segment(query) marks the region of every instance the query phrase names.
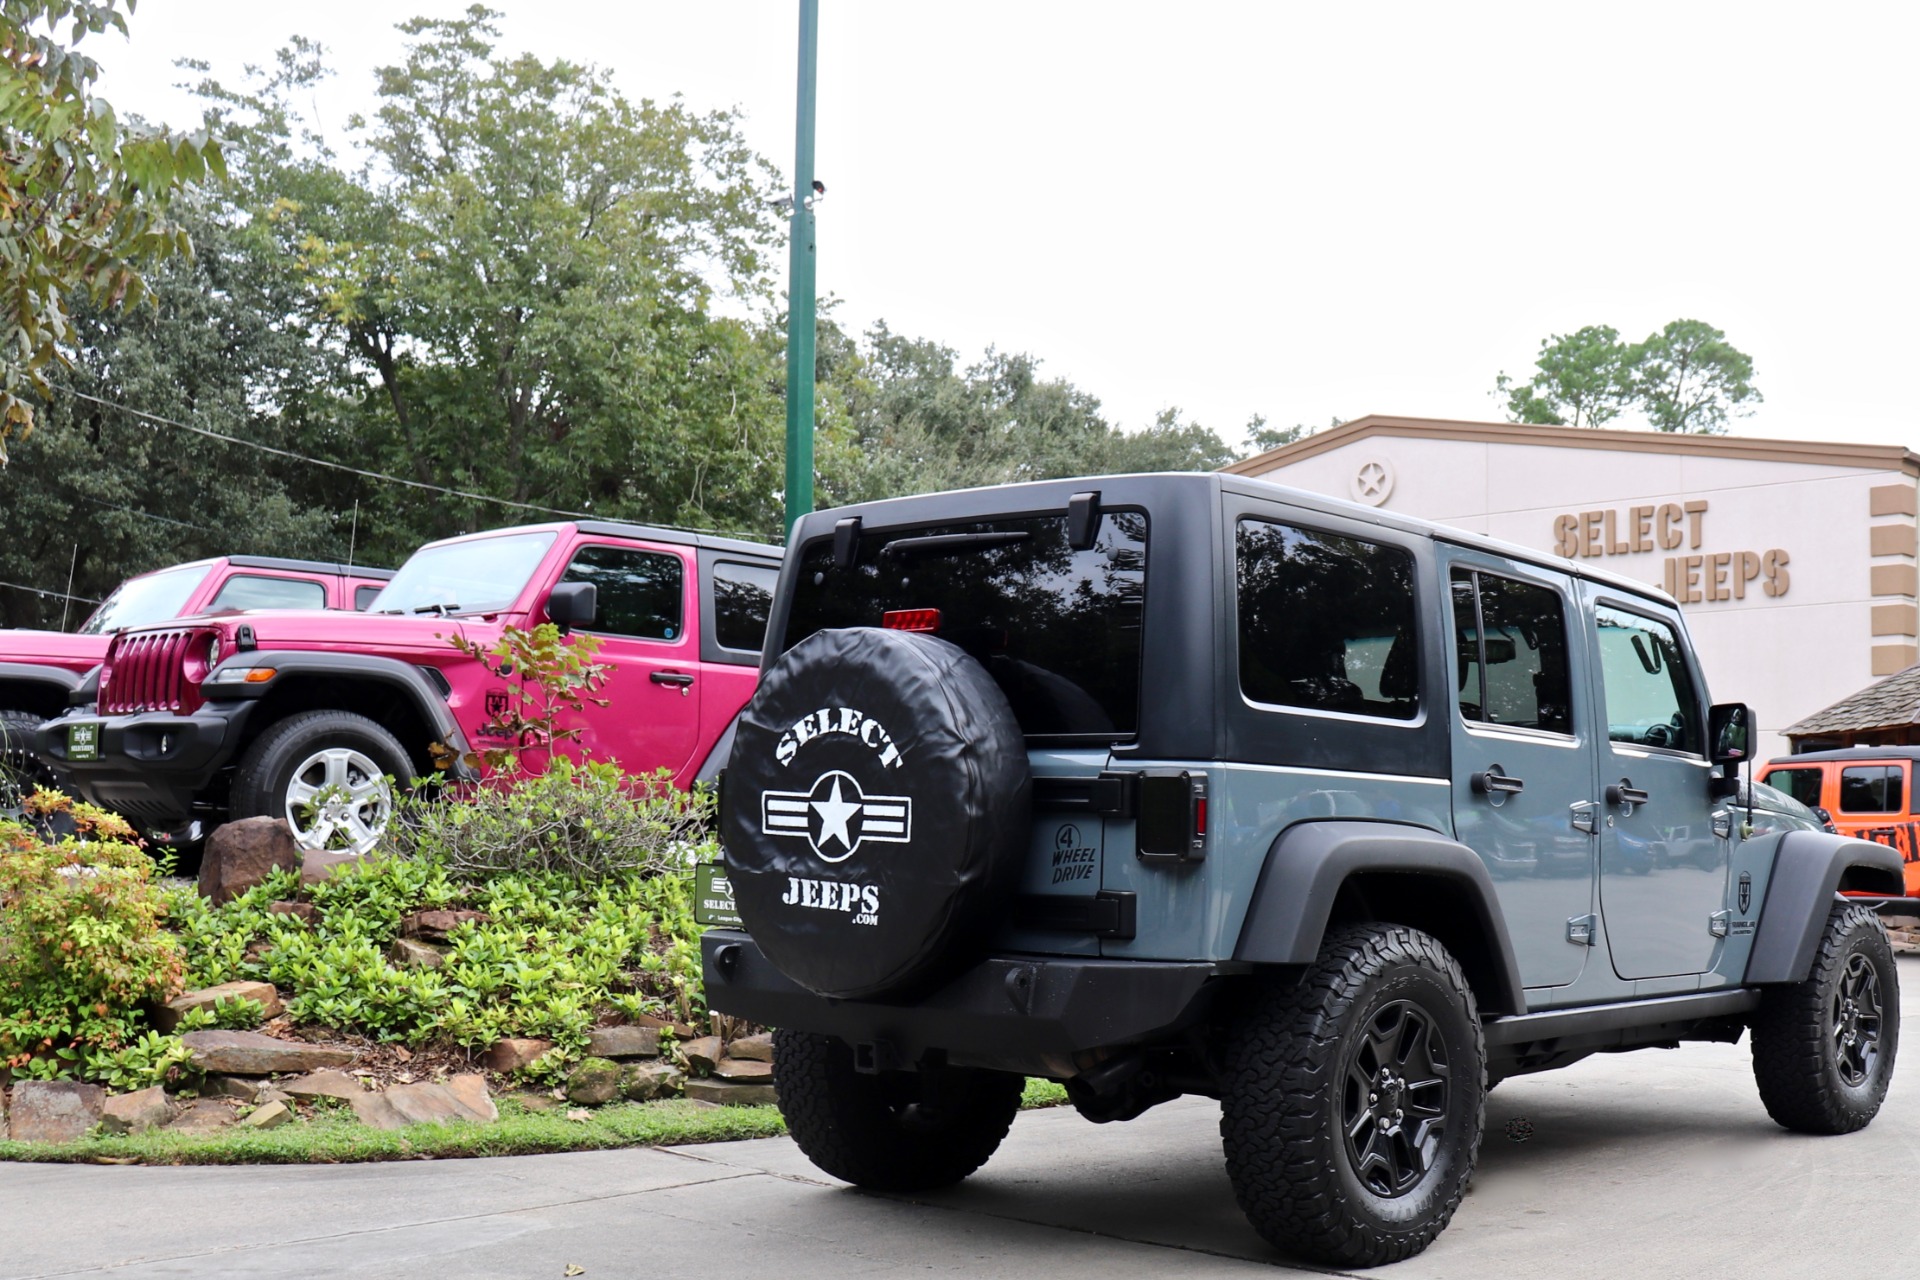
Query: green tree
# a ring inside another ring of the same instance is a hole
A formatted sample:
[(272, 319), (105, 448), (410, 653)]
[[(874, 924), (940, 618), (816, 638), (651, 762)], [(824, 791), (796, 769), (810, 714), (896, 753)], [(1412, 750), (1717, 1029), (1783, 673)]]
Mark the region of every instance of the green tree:
[(1600, 427), (1616, 417), (1633, 402), (1633, 348), (1621, 342), (1618, 332), (1610, 326), (1588, 326), (1568, 335), (1554, 335), (1542, 341), (1534, 375), (1522, 384), (1503, 372), (1497, 375), (1495, 396), (1504, 396), (1511, 421), (1541, 424)]
[(0, 626), (76, 625), (91, 607), (19, 588), (64, 592), (71, 569), (76, 596), (100, 598), (126, 575), (211, 555), (246, 553), (346, 558), (352, 506), (334, 507), (312, 469), (134, 415), (116, 406), (283, 448), (297, 448), (316, 420), (337, 411), (338, 364), (283, 323), (285, 299), (274, 291), (275, 271), (242, 250), (202, 200), (192, 198), (174, 210), (201, 250), (193, 258), (170, 258), (149, 273), (153, 303), (129, 310), (78, 300), (73, 313), (75, 367), (63, 378), (70, 391), (51, 400), (40, 429), (16, 444), (12, 465), (0, 472), (0, 510), (7, 511), (9, 536), (0, 540), (0, 581), (20, 585), (0, 590)]
[(1534, 375), (1524, 383), (1499, 373), (1493, 395), (1504, 397), (1510, 421), (1594, 428), (1605, 425), (1629, 410), (1640, 412), (1654, 429), (1665, 432), (1717, 433), (1724, 431), (1729, 417), (1750, 414), (1763, 398), (1752, 384), (1753, 360), (1725, 341), (1725, 333), (1699, 320), (1675, 320), (1640, 343), (1625, 343), (1611, 326), (1591, 326), (1543, 340)]
[(84, 290), (98, 305), (124, 305), (144, 296), (143, 268), (191, 248), (187, 233), (166, 218), (166, 204), (179, 189), (222, 171), (222, 150), (203, 131), (189, 136), (121, 125), (110, 105), (91, 92), (100, 68), (77, 48), (87, 37), (128, 28), (118, 0), (5, 0), (0, 5), (0, 287), (0, 464), (5, 463), (7, 439), (31, 431), (37, 416), (31, 398), (50, 397), (49, 369), (67, 362), (75, 337), (68, 295)]
[(977, 364), (961, 369), (956, 351), (936, 341), (900, 335), (881, 322), (869, 330), (854, 359), (842, 355), (826, 374), (823, 400), (836, 406), (828, 421), (843, 424), (844, 435), (824, 457), (839, 461), (822, 465), (822, 500), (843, 503), (899, 494), (1081, 475), (1156, 470), (1208, 470), (1232, 461), (1234, 454), (1214, 432), (1168, 408), (1141, 432), (1121, 431), (1104, 419), (1098, 398), (1064, 380), (1042, 378), (1035, 357), (989, 350)]
[[(1248, 449), (1245, 455), (1249, 457), (1295, 443), (1313, 434), (1317, 429), (1302, 423), (1288, 428), (1270, 427), (1265, 416), (1256, 414), (1249, 421), (1246, 428)], [(1343, 424), (1345, 419), (1335, 414), (1326, 425), (1329, 429)]]
[[(742, 142), (734, 113), (698, 114), (677, 101), (628, 101), (595, 67), (496, 54), (496, 14), (476, 5), (462, 18), (401, 23), (411, 42), (404, 62), (378, 71), (379, 109), (359, 127), (373, 163), (349, 174), (292, 106), (325, 71), (319, 47), (300, 41), (241, 93), (210, 82), (202, 92), (262, 157), (239, 168), (248, 213), (270, 234), (305, 290), (304, 320), (363, 371), (360, 420), (338, 456), (417, 480), (555, 508), (619, 517), (734, 528), (776, 528), (781, 409), (759, 329), (773, 300), (767, 273), (778, 230), (770, 210), (776, 174)], [(381, 523), (423, 536), (500, 520), (510, 509), (423, 498), (387, 488), (368, 495), (382, 505)]]
[(1764, 399), (1752, 383), (1753, 359), (1726, 342), (1724, 332), (1702, 321), (1682, 319), (1671, 322), (1637, 346), (1634, 364), (1636, 401), (1658, 431), (1715, 434), (1725, 431), (1729, 417), (1750, 415)]

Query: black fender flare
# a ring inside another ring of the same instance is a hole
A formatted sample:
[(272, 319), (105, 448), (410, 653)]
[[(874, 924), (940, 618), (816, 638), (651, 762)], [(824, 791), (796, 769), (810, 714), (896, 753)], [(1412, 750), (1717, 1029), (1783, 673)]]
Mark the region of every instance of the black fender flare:
[[(211, 701), (264, 698), (291, 678), (318, 676), (353, 679), (388, 685), (403, 694), (441, 742), (455, 752), (456, 762), (450, 774), (464, 778), (473, 771), (463, 760), (472, 747), (449, 706), (444, 678), (403, 660), (370, 655), (301, 650), (277, 651), (263, 649), (238, 653), (215, 667), (201, 687)], [(258, 684), (212, 685), (210, 676), (232, 667), (254, 668), (269, 667), (277, 672), (272, 679)]]
[[(73, 692), (82, 682), (84, 677), (58, 667), (26, 663), (0, 662), (0, 686), (23, 685), (44, 693), (53, 708), (47, 718), (51, 719), (63, 714)], [(25, 706), (8, 708), (26, 710)]]
[(1833, 902), (1845, 879), (1844, 887), (1902, 898), (1905, 893), (1901, 855), (1889, 846), (1822, 832), (1791, 831), (1784, 834), (1776, 846), (1758, 924), (1744, 979), (1746, 983), (1800, 982), (1807, 977)]
[(736, 712), (704, 758), (693, 779), (696, 784), (716, 784), (720, 772), (725, 768), (730, 757), (735, 736), (740, 720), (740, 713)]
[(1234, 960), (1256, 964), (1305, 965), (1316, 959), (1336, 897), (1351, 877), (1382, 875), (1445, 886), (1468, 905), (1472, 918), (1457, 922), (1479, 940), (1485, 952), (1477, 958), (1452, 948), (1475, 982), (1482, 1015), (1526, 1012), (1524, 988), (1492, 881), (1481, 858), (1469, 848), (1430, 829), (1376, 821), (1328, 820), (1298, 823), (1280, 832), (1269, 849), (1237, 941)]

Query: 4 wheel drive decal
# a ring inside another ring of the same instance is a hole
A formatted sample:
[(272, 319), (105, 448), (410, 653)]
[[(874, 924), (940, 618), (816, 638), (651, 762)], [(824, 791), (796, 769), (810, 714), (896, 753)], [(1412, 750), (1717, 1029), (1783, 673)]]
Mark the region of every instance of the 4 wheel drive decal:
[(763, 833), (769, 836), (804, 837), (821, 860), (832, 864), (845, 860), (865, 842), (907, 843), (911, 838), (911, 798), (904, 796), (866, 796), (853, 776), (835, 769), (821, 775), (808, 792), (767, 791), (762, 793)]

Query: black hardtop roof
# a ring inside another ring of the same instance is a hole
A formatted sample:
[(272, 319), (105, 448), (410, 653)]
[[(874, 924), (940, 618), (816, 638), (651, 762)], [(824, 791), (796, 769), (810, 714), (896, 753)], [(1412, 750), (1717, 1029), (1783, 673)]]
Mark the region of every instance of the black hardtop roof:
[(878, 526), (985, 518), (992, 515), (1062, 508), (1073, 494), (1122, 486), (1149, 500), (1155, 488), (1169, 495), (1230, 493), (1272, 500), (1416, 536), (1424, 536), (1568, 574), (1670, 604), (1672, 599), (1658, 587), (1626, 576), (1526, 547), (1437, 523), (1373, 508), (1266, 480), (1208, 472), (1172, 472), (1087, 476), (958, 490), (873, 501), (808, 514), (795, 529), (794, 543), (827, 535), (837, 521), (854, 515)]
[(278, 569), (291, 571), (318, 572), (383, 580), (392, 578), (394, 570), (361, 565), (350, 566), (338, 563), (274, 557), (234, 555), (226, 557), (228, 563), (238, 567)]
[(777, 560), (783, 557), (784, 549), (780, 546), (724, 536), (613, 521), (583, 520), (572, 522), (555, 522), (486, 530), (435, 541), (426, 545), (438, 545), (477, 536), (495, 536), (534, 532), (561, 531), (572, 528), (589, 535), (620, 537), (694, 547), (699, 549)]
[(1920, 746), (1876, 746), (1871, 747), (1836, 748), (1814, 751), (1769, 759), (1765, 764), (1772, 766), (1839, 761), (1920, 760)]
[(1319, 509), (1350, 519), (1364, 520), (1407, 533), (1424, 535), (1442, 541), (1546, 568), (1668, 603), (1674, 603), (1662, 589), (1633, 578), (1528, 547), (1439, 523), (1391, 513), (1324, 495), (1254, 478), (1227, 477), (1222, 489), (1257, 496), (1279, 496), (1293, 505)]

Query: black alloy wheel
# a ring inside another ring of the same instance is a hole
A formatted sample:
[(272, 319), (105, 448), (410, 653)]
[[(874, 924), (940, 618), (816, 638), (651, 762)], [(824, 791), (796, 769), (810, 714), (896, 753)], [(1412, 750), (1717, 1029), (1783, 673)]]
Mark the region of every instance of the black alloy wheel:
[(1348, 1154), (1355, 1176), (1374, 1194), (1387, 1199), (1402, 1196), (1420, 1184), (1446, 1136), (1452, 1071), (1443, 1040), (1430, 1015), (1412, 1002), (1398, 1001), (1381, 1009), (1351, 1047), (1346, 1065), (1341, 1113)]
[(1411, 1258), (1439, 1236), (1461, 1201), (1476, 1160), (1484, 1122), (1485, 1045), (1473, 993), (1456, 961), (1431, 934), (1381, 922), (1330, 930), (1317, 961), (1302, 974), (1255, 977), (1228, 1005), (1221, 1067), (1223, 1148), (1234, 1196), (1253, 1227), (1269, 1242), (1292, 1254), (1334, 1267), (1369, 1267)]
[(1805, 1133), (1841, 1135), (1867, 1126), (1883, 1104), (1893, 1073), (1900, 1031), (1899, 972), (1885, 927), (1871, 908), (1856, 901), (1841, 900), (1831, 908), (1808, 975), (1802, 982), (1765, 987), (1751, 1024), (1752, 1062), (1760, 1097), (1769, 1115), (1784, 1128)]
[(1880, 984), (1877, 972), (1866, 954), (1855, 952), (1848, 959), (1831, 997), (1831, 1015), (1834, 1059), (1841, 1079), (1849, 1086), (1860, 1087), (1872, 1076), (1878, 1060), (1882, 1020)]

